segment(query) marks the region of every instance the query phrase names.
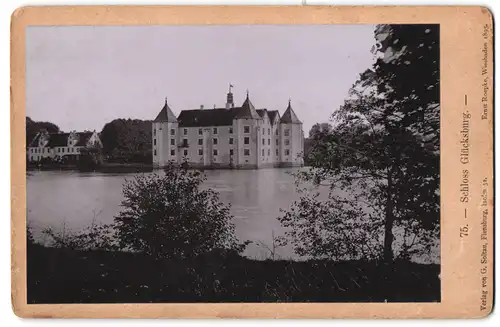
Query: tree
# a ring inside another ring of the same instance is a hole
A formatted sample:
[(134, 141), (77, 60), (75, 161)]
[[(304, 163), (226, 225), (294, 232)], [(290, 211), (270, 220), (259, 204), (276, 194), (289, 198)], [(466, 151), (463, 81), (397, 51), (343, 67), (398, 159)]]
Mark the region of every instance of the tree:
[(148, 162), (152, 161), (152, 122), (135, 119), (115, 119), (104, 126), (100, 134), (100, 137), (103, 144), (103, 153), (112, 160), (117, 160), (131, 162)]
[(126, 181), (123, 189), (124, 199), (122, 203), (123, 210), (115, 218), (117, 234), (121, 248), (143, 252), (158, 258), (163, 257), (172, 257), (181, 258), (192, 257), (218, 249), (241, 251), (245, 246), (238, 243), (234, 235), (233, 217), (230, 213), (229, 206), (220, 202), (217, 193), (210, 189), (203, 190), (199, 188), (206, 179), (198, 172), (176, 167), (172, 162), (165, 169), (164, 174), (138, 175), (131, 180)]
[(319, 135), (323, 134), (327, 134), (331, 132), (332, 130), (332, 125), (328, 123), (317, 123), (313, 125), (309, 132), (309, 138), (312, 139), (313, 139)]
[(317, 145), (322, 143), (322, 139), (332, 133), (332, 125), (329, 123), (317, 123), (312, 126), (309, 132), (309, 137), (304, 140), (304, 151), (303, 156), (305, 165), (309, 166), (311, 161), (310, 158), (312, 151)]
[(374, 66), (361, 74), (359, 80), (353, 85), (345, 102), (332, 116), (334, 131), (323, 136), (314, 146), (310, 155), (313, 169), (296, 175), (299, 180), (329, 185), (330, 191), (326, 200), (320, 200), (319, 193), (303, 193), (300, 200), (280, 219), (285, 227), (291, 227), (290, 237), (299, 251), (315, 256), (332, 256), (337, 258), (358, 257), (381, 257), (387, 262), (393, 261), (395, 256), (407, 259), (413, 255), (428, 252), (439, 236), (439, 25), (379, 25), (374, 33), (378, 43), (378, 58)]
[(99, 167), (103, 162), (102, 153), (102, 149), (97, 146), (90, 146), (81, 149), (78, 162), (78, 169), (86, 171), (93, 171)]

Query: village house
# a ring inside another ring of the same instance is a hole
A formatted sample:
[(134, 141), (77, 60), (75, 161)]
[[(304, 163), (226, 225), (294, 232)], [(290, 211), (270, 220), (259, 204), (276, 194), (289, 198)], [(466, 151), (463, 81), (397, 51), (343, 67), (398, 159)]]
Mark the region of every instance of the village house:
[(304, 166), (302, 157), (304, 136), (301, 122), (292, 108), (291, 101), (288, 101), (288, 106), (281, 117), (279, 110), (256, 109), (250, 100), (248, 92), (245, 100), (240, 107), (235, 107), (230, 85), (225, 107), (221, 108), (205, 109), (202, 105), (199, 109), (187, 110), (182, 110), (178, 117), (174, 115), (166, 99), (164, 106), (154, 121), (152, 126), (153, 140), (152, 144), (153, 156), (153, 165), (157, 167), (164, 167), (169, 161), (179, 164), (185, 162), (194, 167), (231, 168), (254, 168)]
[(49, 133), (45, 130), (39, 132), (27, 147), (27, 158), (29, 162), (33, 162), (40, 161), (44, 158), (49, 158), (55, 161), (60, 161), (73, 162), (78, 160), (82, 149), (88, 147), (102, 147), (102, 143), (98, 135), (95, 130), (92, 133), (91, 131), (79, 132), (73, 131), (69, 133)]

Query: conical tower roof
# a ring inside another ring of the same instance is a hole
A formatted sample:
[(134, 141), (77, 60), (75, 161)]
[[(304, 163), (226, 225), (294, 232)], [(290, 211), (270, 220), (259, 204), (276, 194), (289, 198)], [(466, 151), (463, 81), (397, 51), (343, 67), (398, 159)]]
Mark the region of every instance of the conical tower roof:
[(262, 119), (257, 112), (254, 106), (251, 101), (250, 101), (248, 92), (247, 91), (247, 96), (244, 102), (240, 108), (238, 108), (238, 111), (235, 117), (235, 118), (244, 119)]
[(280, 122), (282, 123), (295, 124), (302, 124), (302, 123), (298, 118), (291, 106), (291, 101), (289, 100), (288, 106), (286, 110), (281, 118)]
[(177, 122), (177, 119), (168, 105), (167, 98), (165, 98), (165, 105), (155, 119), (154, 122)]

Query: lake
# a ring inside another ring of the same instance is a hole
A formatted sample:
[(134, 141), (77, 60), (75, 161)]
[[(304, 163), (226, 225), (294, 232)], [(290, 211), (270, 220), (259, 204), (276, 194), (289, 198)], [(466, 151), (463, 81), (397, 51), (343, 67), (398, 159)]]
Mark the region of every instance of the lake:
[[(126, 178), (132, 178), (134, 174), (87, 173), (64, 171), (30, 171), (27, 180), (27, 211), (28, 221), (33, 230), (35, 238), (42, 242), (46, 241), (41, 231), (44, 227), (50, 227), (61, 231), (64, 225), (67, 230), (77, 231), (90, 225), (94, 217), (97, 222), (110, 223), (119, 212), (122, 199), (122, 186)], [(298, 199), (293, 177), (288, 173), (298, 168), (275, 168), (273, 169), (245, 170), (214, 170), (206, 171), (207, 180), (203, 186), (210, 188), (218, 192), (222, 201), (231, 204), (231, 211), (235, 218), (236, 236), (241, 240), (250, 240), (260, 244), (251, 244), (245, 252), (246, 256), (259, 259), (269, 257), (270, 253), (264, 246), (271, 247), (273, 231), (276, 236), (283, 235), (284, 231), (277, 218), (280, 214), (280, 208), (289, 208), (294, 200)], [(296, 257), (289, 246), (276, 250), (278, 256), (284, 258)]]

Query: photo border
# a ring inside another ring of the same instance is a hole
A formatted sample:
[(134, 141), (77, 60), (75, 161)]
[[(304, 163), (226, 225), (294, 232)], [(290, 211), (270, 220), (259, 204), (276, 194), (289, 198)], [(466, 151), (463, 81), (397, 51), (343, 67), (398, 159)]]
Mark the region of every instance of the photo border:
[[(308, 318), (474, 318), (487, 316), (493, 308), (493, 68), (493, 18), (488, 8), (473, 6), (309, 6), (47, 6), (18, 8), (12, 15), (11, 32), (11, 195), (12, 215), (11, 219), (12, 301), (15, 314), (22, 317), (53, 318)], [(288, 24), (425, 24), (440, 24), (441, 122), (441, 189), (441, 303), (272, 303), (122, 304), (27, 304), (26, 267), (26, 152), (25, 127), (26, 105), (26, 26), (119, 25)], [(463, 205), (460, 201), (460, 131), (464, 110), (472, 112), (471, 126), (470, 169), (471, 198), (477, 206), (469, 205), (468, 217), (469, 235), (460, 237), (460, 228), (464, 227)], [(488, 193), (488, 262), (483, 266), (480, 256), (483, 244), (477, 233), (481, 232), (480, 184), (484, 177), (489, 178)], [(489, 68), (485, 75), (481, 72), (484, 45), (487, 47), (486, 62)], [(486, 120), (481, 119), (480, 104), (487, 102), (489, 110)], [(486, 290), (486, 308), (481, 310), (482, 296)], [(485, 83), (489, 88), (486, 101), (482, 101)], [(482, 288), (481, 281), (486, 275), (489, 285)], [(489, 26), (489, 35), (483, 36), (485, 26)], [(481, 274), (480, 269), (487, 266), (487, 273)], [(464, 104), (464, 94), (469, 101)]]

